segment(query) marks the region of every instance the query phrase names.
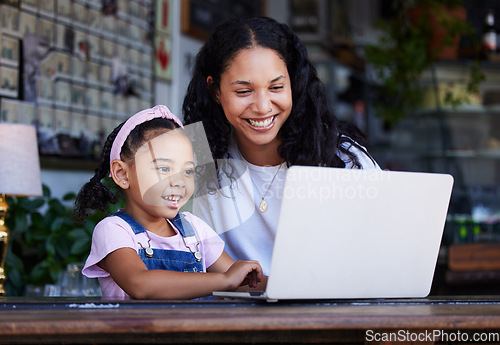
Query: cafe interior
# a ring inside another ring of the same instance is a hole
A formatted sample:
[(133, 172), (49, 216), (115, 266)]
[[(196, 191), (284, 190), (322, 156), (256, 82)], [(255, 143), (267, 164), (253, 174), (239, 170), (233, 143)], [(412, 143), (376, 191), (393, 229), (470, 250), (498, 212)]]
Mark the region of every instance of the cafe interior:
[[(410, 343), (416, 340), (431, 344), (459, 342), (475, 344), (485, 340), (500, 344), (500, 107), (500, 24), (500, 2), (493, 0), (56, 0), (0, 0), (0, 310), (0, 343), (167, 343), (171, 344), (274, 343)], [(288, 25), (306, 45), (310, 59), (326, 89), (330, 107), (337, 118), (356, 124), (366, 134), (366, 148), (383, 170), (445, 174), (453, 176), (454, 181), (429, 294), (426, 298), (397, 300), (350, 300), (261, 302), (232, 300), (190, 301), (103, 301), (98, 281), (80, 274), (90, 250), (93, 228), (107, 213), (96, 212), (82, 225), (72, 219), (75, 194), (93, 175), (105, 136), (134, 113), (157, 104), (165, 104), (182, 119), (182, 103), (197, 52), (217, 24), (233, 16), (268, 16)]]

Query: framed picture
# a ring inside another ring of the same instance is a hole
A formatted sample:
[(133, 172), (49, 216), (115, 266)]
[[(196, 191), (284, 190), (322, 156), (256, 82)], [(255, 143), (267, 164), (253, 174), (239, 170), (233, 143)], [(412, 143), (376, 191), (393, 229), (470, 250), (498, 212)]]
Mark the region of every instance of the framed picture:
[(54, 26), (53, 22), (47, 20), (39, 19), (38, 22), (39, 35), (47, 39), (49, 43), (50, 46), (54, 40)]
[(18, 98), (19, 94), (19, 70), (16, 68), (12, 68), (5, 66), (0, 66), (0, 95), (13, 98)]
[(51, 78), (43, 77), (45, 76), (40, 76), (37, 80), (37, 100), (40, 102), (45, 102), (49, 104), (51, 104), (53, 100), (53, 93), (52, 84), (53, 82)]
[(102, 16), (100, 11), (97, 10), (92, 8), (89, 8), (88, 13), (88, 25), (89, 29), (96, 31), (100, 30), (101, 26), (101, 20)]
[(128, 40), (129, 36), (130, 38), (129, 28), (131, 25), (127, 21), (118, 19), (116, 21), (116, 33), (119, 39), (120, 38), (124, 38), (124, 40)]
[(0, 35), (0, 50), (1, 48), (0, 63), (3, 65), (9, 65), (15, 67), (19, 66), (20, 57), (19, 46), (20, 48), (20, 43), (19, 39), (14, 38), (4, 35)]
[(87, 107), (91, 110), (98, 110), (99, 108), (99, 89), (89, 88), (86, 91), (86, 103)]
[(60, 21), (67, 23), (71, 21), (72, 1), (70, 0), (58, 0), (57, 3), (56, 14), (57, 12), (57, 20)]
[(62, 132), (66, 133), (70, 132), (71, 128), (71, 120), (70, 113), (66, 110), (60, 109), (56, 109), (55, 112), (55, 119), (56, 123), (55, 127), (55, 131), (59, 133)]
[(79, 57), (73, 57), (71, 58), (72, 68), (72, 75), (74, 80), (77, 80), (82, 81), (86, 79), (86, 62), (81, 60)]
[(113, 58), (115, 53), (115, 43), (110, 40), (104, 39), (101, 40), (102, 44), (101, 48), (102, 54), (102, 56), (109, 59)]
[(34, 104), (35, 103), (27, 102), (20, 102), (19, 105), (18, 109), (19, 111), (18, 115), (19, 123), (32, 125), (31, 124), (36, 124), (36, 108)]
[(55, 1), (51, 0), (40, 0), (38, 1), (39, 5), (39, 9), (40, 13), (46, 16), (53, 17), (55, 8), (54, 10)]
[(155, 78), (162, 79), (167, 81), (171, 81), (172, 75), (172, 65), (171, 46), (172, 44), (170, 36), (157, 35), (155, 36), (154, 45), (155, 48), (154, 53), (154, 72)]
[(156, 0), (155, 21), (155, 30), (156, 34), (168, 35), (172, 34), (173, 10), (173, 0)]
[(0, 6), (1, 20), (1, 27), (3, 33), (9, 33), (17, 36), (19, 35), (20, 21), (20, 14), (19, 9), (8, 6)]
[(97, 83), (99, 80), (99, 69), (100, 65), (91, 62), (89, 63), (88, 64), (88, 81), (91, 82)]
[(111, 83), (111, 78), (112, 70), (111, 66), (105, 65), (101, 65), (100, 70), (100, 76), (99, 78), (100, 82), (105, 83)]
[(87, 36), (87, 40), (89, 47), (88, 46), (89, 53), (89, 57), (93, 59), (98, 58), (100, 58), (101, 54), (100, 43), (100, 39), (99, 37), (95, 35), (90, 34)]
[(115, 98), (115, 110), (117, 114), (123, 115), (128, 114), (126, 115), (133, 115), (131, 114), (130, 114), (130, 110), (128, 108), (127, 99), (125, 96), (121, 95), (116, 95)]
[(86, 88), (83, 86), (76, 85), (72, 85), (71, 94), (71, 105), (73, 108), (82, 109), (84, 108), (86, 95)]
[(55, 41), (55, 46), (60, 49), (67, 49), (66, 45), (65, 44), (66, 39), (65, 35), (67, 28), (67, 26), (63, 24), (55, 24), (55, 32), (56, 36)]
[(6, 122), (17, 123), (18, 121), (18, 109), (21, 104), (21, 102), (4, 98), (1, 99), (0, 112), (0, 119), (2, 122)]
[(141, 41), (145, 38), (140, 35), (142, 35), (142, 31), (139, 26), (131, 25), (129, 27), (129, 34), (130, 40), (135, 41)]
[(105, 91), (102, 91), (100, 97), (101, 95), (100, 104), (100, 108), (105, 111), (109, 112), (113, 112), (115, 107), (115, 98), (113, 93)]
[(36, 28), (38, 20), (37, 17), (31, 14), (26, 12), (22, 12), (20, 15), (20, 24), (19, 31), (21, 36), (23, 37), (29, 34), (36, 34)]
[(55, 130), (54, 109), (50, 107), (39, 106), (37, 109), (38, 133), (39, 152), (43, 155), (51, 155), (60, 153), (60, 148), (58, 144), (56, 135)]
[(87, 20), (87, 8), (85, 5), (78, 2), (74, 2), (73, 5), (73, 18), (75, 22), (76, 23), (82, 25), (86, 25), (88, 21)]
[(116, 21), (114, 16), (110, 15), (102, 15), (101, 20), (101, 33), (109, 37), (114, 37), (115, 33), (115, 28), (116, 24), (115, 23)]
[(72, 86), (70, 83), (63, 81), (57, 80), (55, 83), (55, 104), (61, 106), (70, 106), (71, 102), (71, 94)]
[(101, 123), (102, 118), (99, 116), (87, 115), (87, 129), (90, 135), (92, 140), (97, 140), (99, 136), (99, 134), (102, 130), (102, 126)]
[(126, 45), (118, 44), (116, 44), (116, 56), (122, 63), (127, 65), (131, 63), (131, 58), (130, 54), (129, 49)]
[(70, 132), (74, 137), (78, 137), (79, 136), (85, 131), (86, 127), (86, 122), (85, 115), (79, 112), (75, 112), (71, 114), (71, 128)]
[(143, 52), (141, 55), (141, 60), (140, 64), (143, 70), (151, 70), (153, 58), (152, 60), (152, 54)]
[(55, 54), (54, 55), (55, 59), (55, 63), (56, 73), (66, 75), (70, 75), (70, 55), (61, 53), (57, 53)]

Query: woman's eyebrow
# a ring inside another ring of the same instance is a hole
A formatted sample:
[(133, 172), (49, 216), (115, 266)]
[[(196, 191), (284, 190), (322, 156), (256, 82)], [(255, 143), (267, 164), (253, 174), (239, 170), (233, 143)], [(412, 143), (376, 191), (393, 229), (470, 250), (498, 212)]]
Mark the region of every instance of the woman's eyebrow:
[[(237, 80), (231, 83), (233, 85), (239, 85), (237, 84), (245, 85), (249, 85), (252, 83), (249, 81), (241, 80)], [(270, 81), (269, 83), (273, 83), (283, 78), (286, 78), (282, 75), (280, 75)]]

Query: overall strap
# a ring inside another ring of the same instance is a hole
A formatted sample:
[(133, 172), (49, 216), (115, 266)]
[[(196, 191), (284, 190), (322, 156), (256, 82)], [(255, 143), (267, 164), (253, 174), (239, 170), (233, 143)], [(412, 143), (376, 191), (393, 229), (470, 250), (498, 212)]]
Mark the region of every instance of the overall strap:
[(185, 219), (185, 216), (178, 213), (174, 218), (170, 219), (170, 220), (181, 234), (184, 237), (190, 237), (195, 236), (195, 231), (191, 224)]
[[(186, 220), (184, 216), (179, 213), (173, 218), (169, 219), (183, 237), (190, 237), (195, 236), (195, 231), (191, 224)], [(131, 216), (123, 211), (119, 211), (109, 216), (117, 216), (121, 218), (128, 223), (131, 227), (135, 234), (138, 234), (146, 231), (146, 229)]]
[(184, 242), (186, 246), (193, 254), (197, 260), (197, 261), (201, 261), (200, 246), (200, 242), (198, 237), (193, 227), (190, 222), (185, 219), (185, 216), (178, 213), (174, 218), (170, 219), (172, 223), (183, 237)]
[(115, 213), (110, 215), (111, 216), (118, 216), (129, 224), (136, 235), (138, 234), (146, 231), (146, 229), (131, 216), (125, 212), (123, 211), (119, 211)]

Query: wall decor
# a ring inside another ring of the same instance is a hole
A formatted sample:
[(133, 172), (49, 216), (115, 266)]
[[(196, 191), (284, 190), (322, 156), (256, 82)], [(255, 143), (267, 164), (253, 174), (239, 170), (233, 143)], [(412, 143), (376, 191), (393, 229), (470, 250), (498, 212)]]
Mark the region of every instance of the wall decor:
[[(130, 0), (126, 1), (108, 0), (32, 0), (12, 1), (0, 0), (0, 115), (0, 121), (27, 123), (36, 123), (40, 138), (40, 154), (76, 158), (95, 158), (98, 153), (88, 147), (102, 147), (103, 133), (112, 129), (139, 110), (152, 105), (154, 98), (153, 84), (155, 76), (153, 61), (155, 51), (153, 37), (148, 34), (154, 31), (154, 22), (149, 21), (158, 0)], [(117, 83), (113, 78), (112, 68), (114, 63), (119, 65), (129, 84), (128, 91), (120, 96), (115, 94)], [(30, 109), (25, 117), (18, 114), (25, 105)], [(168, 72), (163, 70), (159, 77), (168, 79)], [(23, 78), (20, 82), (21, 70)]]

